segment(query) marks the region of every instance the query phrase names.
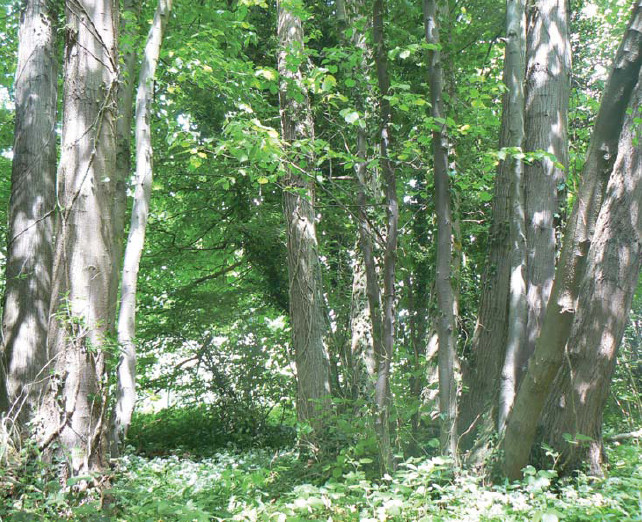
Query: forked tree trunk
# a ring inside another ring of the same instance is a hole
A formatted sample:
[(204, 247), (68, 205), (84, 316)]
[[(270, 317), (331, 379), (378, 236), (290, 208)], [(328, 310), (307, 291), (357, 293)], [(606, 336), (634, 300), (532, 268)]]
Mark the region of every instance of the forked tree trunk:
[(53, 257), (53, 239), (55, 200), (57, 88), (58, 70), (56, 47), (56, 3), (48, 0), (26, 0), (22, 10), (19, 31), (18, 59), (15, 84), (15, 123), (6, 273), (6, 286), (3, 312), (2, 337), (4, 341), (0, 363), (0, 410), (24, 423), (29, 421), (37, 408), (47, 373), (48, 360), (46, 347)]
[(584, 276), (586, 261), (605, 191), (617, 153), (619, 139), (627, 109), (642, 66), (642, 1), (636, 1), (631, 20), (616, 55), (611, 73), (603, 95), (582, 175), (579, 191), (565, 231), (564, 240), (552, 293), (540, 336), (533, 356), (509, 418), (504, 443), (505, 458), (504, 465), (506, 474), (511, 478), (520, 477), (522, 468), (527, 464), (540, 416), (554, 379), (563, 363), (563, 354), (573, 321), (580, 284)]
[(153, 98), (153, 85), (165, 29), (168, 21), (171, 8), (172, 0), (160, 0), (148, 35), (140, 71), (136, 101), (136, 164), (134, 201), (128, 238), (124, 256), (121, 291), (121, 301), (118, 319), (118, 342), (122, 351), (117, 370), (118, 378), (112, 437), (113, 442), (117, 445), (123, 441), (132, 418), (136, 400), (135, 382), (136, 368), (135, 328), (136, 294), (140, 261), (144, 246), (151, 194), (153, 175), (153, 153), (151, 137), (151, 113)]
[[(314, 165), (310, 142), (315, 138), (307, 91), (298, 65), (305, 60), (302, 21), (291, 9), (290, 0), (282, 0), (277, 3), (277, 28), (279, 41), (278, 66), (281, 82), (279, 93), (282, 133), (283, 140), (288, 148), (283, 202), (287, 233), (290, 315), (297, 376), (297, 412), (299, 420), (310, 423), (313, 429), (312, 435), (308, 440), (314, 447), (322, 437), (327, 402), (330, 394), (329, 359), (324, 340), (325, 332), (322, 285), (315, 221), (314, 198), (314, 175), (306, 171)], [(299, 153), (292, 147), (298, 140), (300, 145)]]
[(75, 475), (103, 467), (107, 395), (105, 359), (114, 346), (108, 339), (114, 328), (110, 321), (110, 303), (113, 263), (113, 184), (110, 180), (116, 159), (115, 129), (118, 64), (117, 45), (118, 9), (112, 0), (86, 2), (73, 0), (66, 5), (66, 33), (63, 125), (61, 159), (58, 171), (58, 199), (60, 206), (60, 225), (56, 240), (49, 336), (49, 355), (52, 361), (45, 398), (35, 429), (40, 450), (66, 460), (65, 470)]
[(565, 183), (568, 154), (567, 122), (570, 88), (571, 52), (568, 34), (568, 23), (567, 0), (535, 0), (529, 5), (526, 52), (525, 120), (525, 134), (524, 147), (526, 152), (544, 151), (554, 156), (526, 163), (524, 175), (526, 181), (524, 192), (526, 219), (526, 236), (528, 253), (526, 283), (528, 313), (527, 324), (527, 337), (517, 349), (515, 360), (518, 366), (515, 371), (520, 377), (535, 347), (535, 342), (540, 332), (554, 279), (556, 255), (555, 216), (559, 212), (558, 187)]
[(567, 472), (587, 466), (592, 475), (601, 475), (605, 458), (602, 437), (602, 415), (608, 396), (617, 353), (627, 322), (640, 271), (642, 255), (642, 147), (639, 142), (639, 125), (636, 121), (640, 116), (642, 108), (642, 75), (620, 138), (617, 159), (608, 183), (604, 202), (597, 221), (577, 304), (577, 309), (567, 346), (565, 360), (552, 389), (542, 421), (545, 441), (560, 453), (559, 466)]
[(395, 286), (399, 212), (395, 169), (389, 154), (391, 143), (392, 109), (388, 99), (390, 83), (384, 33), (384, 9), (383, 0), (373, 0), (373, 35), (374, 57), (379, 93), (379, 104), (381, 125), (379, 130), (380, 166), (383, 179), (387, 220), (382, 272), (383, 286), (382, 340), (381, 351), (377, 356), (377, 380), (375, 386), (375, 400), (377, 411), (375, 425), (378, 435), (382, 467), (387, 471), (394, 466), (391, 444), (389, 423), (391, 395), (390, 388), (390, 375), (395, 339)]
[(457, 454), (456, 399), (457, 392), (454, 372), (456, 352), (456, 299), (451, 280), (452, 272), (452, 216), (448, 173), (449, 165), (448, 161), (449, 145), (445, 121), (446, 115), (442, 96), (443, 92), (443, 76), (441, 59), (437, 1), (433, 0), (423, 0), (426, 41), (433, 46), (428, 53), (428, 69), (432, 108), (432, 115), (436, 126), (432, 133), (435, 195), (435, 203), (438, 225), (436, 273), (435, 284), (440, 315), (438, 321), (439, 350), (438, 355), (439, 377), (439, 406), (442, 424), (441, 431), (441, 445), (443, 451), (453, 456)]

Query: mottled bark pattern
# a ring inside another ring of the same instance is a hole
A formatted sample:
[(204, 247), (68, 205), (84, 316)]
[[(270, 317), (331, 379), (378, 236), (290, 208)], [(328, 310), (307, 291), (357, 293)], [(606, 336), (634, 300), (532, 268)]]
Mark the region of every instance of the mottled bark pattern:
[(57, 32), (55, 3), (48, 0), (26, 0), (21, 15), (19, 34), (18, 60), (15, 84), (15, 123), (6, 274), (6, 284), (2, 330), (4, 343), (0, 372), (0, 409), (25, 422), (30, 420), (33, 410), (37, 408), (47, 372), (46, 366), (48, 362), (46, 347), (53, 255), (53, 236), (55, 203), (57, 76), (56, 36)]
[(559, 211), (558, 186), (565, 182), (568, 159), (568, 135), (567, 128), (571, 65), (571, 50), (568, 35), (568, 23), (567, 0), (532, 0), (528, 8), (525, 99), (525, 152), (545, 151), (553, 156), (525, 164), (524, 176), (525, 190), (526, 234), (528, 254), (527, 278), (528, 330), (527, 338), (519, 349), (517, 360), (521, 367), (525, 368), (541, 329), (554, 278), (556, 257), (555, 216)]
[[(502, 432), (508, 415), (513, 404), (520, 375), (519, 354), (521, 344), (526, 335), (528, 312), (526, 292), (527, 248), (524, 199), (523, 160), (514, 157), (506, 160), (501, 167), (510, 171), (511, 202), (510, 217), (510, 239), (511, 253), (508, 322), (508, 331), (506, 341), (506, 352), (501, 375), (497, 422), (498, 432)], [(504, 146), (521, 149), (524, 141), (524, 92), (523, 88), (525, 35), (525, 8), (522, 0), (507, 0), (507, 39), (504, 70), (504, 82), (507, 88), (503, 117), (503, 137)]]
[[(542, 421), (545, 441), (560, 452), (559, 466), (565, 470), (581, 469), (585, 464), (593, 475), (601, 475), (605, 457), (602, 439), (602, 415), (608, 395), (617, 352), (626, 326), (642, 261), (642, 147), (639, 143), (639, 125), (633, 121), (642, 114), (642, 83), (638, 83), (631, 114), (627, 117), (620, 140), (617, 159), (609, 180), (604, 202), (598, 217), (582, 283), (575, 316), (562, 368), (555, 381), (545, 411)], [(574, 439), (579, 435), (592, 439), (568, 442), (564, 434)]]
[(541, 333), (522, 385), (518, 393), (508, 424), (504, 442), (506, 474), (511, 478), (520, 477), (522, 468), (527, 464), (540, 416), (553, 382), (563, 362), (563, 353), (572, 326), (576, 308), (576, 302), (586, 265), (586, 260), (603, 199), (603, 194), (612, 170), (625, 115), (642, 66), (642, 2), (638, 1), (635, 5), (630, 23), (617, 52), (595, 124), (578, 194), (566, 230), (554, 285)]
[(58, 199), (60, 206), (60, 225), (55, 244), (54, 277), (48, 347), (52, 362), (45, 401), (39, 412), (39, 422), (36, 427), (38, 444), (46, 453), (53, 453), (67, 460), (66, 470), (73, 474), (82, 474), (103, 466), (105, 435), (106, 386), (105, 359), (114, 348), (108, 337), (113, 330), (109, 302), (113, 281), (113, 184), (111, 180), (116, 158), (115, 133), (116, 118), (117, 62), (116, 36), (118, 23), (117, 8), (112, 0), (92, 2), (69, 0), (66, 5), (65, 92), (61, 158), (58, 173)]
[[(325, 329), (323, 296), (315, 222), (313, 174), (306, 172), (315, 165), (311, 152), (295, 152), (291, 149), (288, 154), (283, 202), (287, 231), (288, 270), (289, 278), (290, 315), (297, 374), (297, 409), (299, 420), (308, 421), (316, 432), (312, 439), (319, 436), (323, 426), (324, 404), (330, 394), (329, 369), (329, 359), (324, 341)], [(300, 18), (290, 10), (291, 2), (285, 0), (278, 2), (278, 35), (279, 41), (278, 68), (281, 79), (279, 94), (282, 132), (282, 137), (287, 146), (301, 139), (301, 150), (310, 151), (310, 144), (305, 142), (314, 138), (312, 119), (307, 92), (303, 84), (299, 63), (304, 57), (303, 30)]]

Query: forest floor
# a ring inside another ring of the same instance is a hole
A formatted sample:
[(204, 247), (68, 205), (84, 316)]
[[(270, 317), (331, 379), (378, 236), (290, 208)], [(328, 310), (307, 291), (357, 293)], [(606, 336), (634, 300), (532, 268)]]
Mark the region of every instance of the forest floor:
[[(119, 459), (111, 477), (110, 486), (99, 498), (81, 496), (59, 488), (33, 470), (25, 474), (20, 487), (13, 486), (13, 494), (3, 496), (0, 490), (0, 520), (66, 520), (166, 521), (261, 520), (294, 521), (321, 520), (329, 521), (510, 520), (551, 521), (566, 520), (642, 520), (642, 449), (639, 444), (613, 444), (609, 449), (610, 466), (607, 478), (595, 478), (579, 475), (571, 479), (558, 479), (554, 471), (538, 471), (528, 467), (525, 480), (520, 484), (490, 483), (468, 472), (457, 470), (449, 460), (438, 457), (407, 460), (393, 473), (374, 480), (371, 475), (372, 459), (351, 459), (344, 454), (325, 464), (304, 462), (294, 449), (269, 450), (263, 449), (236, 451), (231, 449), (201, 457), (183, 452), (164, 456), (127, 455)], [(0, 489), (4, 475), (0, 469)]]

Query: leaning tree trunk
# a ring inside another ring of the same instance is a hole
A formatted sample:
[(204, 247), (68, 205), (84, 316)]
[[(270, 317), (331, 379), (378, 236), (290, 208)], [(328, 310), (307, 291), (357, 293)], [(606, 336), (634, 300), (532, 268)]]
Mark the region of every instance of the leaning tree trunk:
[(565, 170), (568, 164), (568, 148), (567, 125), (570, 88), (571, 52), (568, 34), (567, 0), (536, 0), (529, 6), (526, 49), (525, 132), (524, 148), (526, 152), (543, 151), (553, 156), (526, 163), (524, 175), (526, 181), (524, 192), (526, 219), (526, 236), (528, 253), (526, 283), (528, 313), (526, 338), (517, 349), (515, 373), (521, 374), (534, 350), (536, 340), (540, 331), (554, 278), (556, 257), (555, 216), (559, 211), (558, 186), (565, 184)]
[(593, 475), (601, 475), (605, 458), (602, 440), (602, 416), (608, 395), (617, 353), (627, 322), (640, 271), (642, 255), (642, 146), (639, 142), (639, 125), (636, 121), (642, 108), (642, 75), (636, 88), (635, 98), (621, 134), (617, 159), (608, 183), (604, 203), (598, 217), (583, 279), (574, 320), (566, 351), (565, 362), (555, 382), (542, 420), (544, 440), (560, 453), (559, 467), (567, 472), (580, 469), (586, 464)]
[[(315, 223), (314, 196), (314, 175), (305, 171), (314, 165), (311, 141), (314, 136), (313, 122), (307, 94), (299, 64), (304, 62), (304, 50), (303, 31), (301, 19), (291, 11), (289, 1), (278, 1), (278, 34), (279, 42), (278, 65), (281, 82), (279, 93), (282, 133), (282, 138), (288, 148), (283, 202), (287, 233), (290, 315), (297, 376), (297, 412), (299, 420), (310, 423), (313, 429), (312, 437), (308, 440), (313, 446), (319, 442), (322, 434), (327, 401), (330, 394), (329, 359), (324, 340), (325, 328), (321, 274)], [(298, 140), (300, 147), (292, 147)]]
[(60, 225), (56, 240), (48, 348), (52, 363), (48, 374), (46, 394), (36, 426), (36, 437), (41, 451), (66, 460), (65, 470), (75, 475), (103, 467), (107, 386), (105, 359), (114, 345), (108, 338), (111, 333), (109, 297), (112, 291), (113, 205), (113, 185), (110, 180), (116, 157), (115, 135), (118, 58), (116, 44), (118, 17), (117, 5), (111, 0), (89, 2), (69, 0), (66, 6), (66, 33), (63, 125), (61, 158), (58, 173), (58, 202), (60, 206)]
[[(523, 165), (521, 158), (515, 157), (505, 159), (502, 167), (510, 172), (511, 201), (510, 222), (510, 238), (511, 254), (508, 318), (508, 329), (506, 341), (506, 352), (501, 374), (497, 422), (498, 432), (502, 432), (516, 394), (519, 376), (518, 367), (519, 348), (526, 334), (527, 322), (526, 280), (527, 252), (525, 223)], [(502, 127), (503, 133), (502, 139), (504, 146), (521, 149), (524, 141), (524, 92), (523, 88), (525, 36), (525, 8), (523, 0), (507, 0), (507, 39), (505, 55), (504, 80), (507, 90), (504, 107)]]
[(390, 83), (384, 33), (384, 9), (383, 0), (373, 0), (373, 34), (374, 58), (379, 90), (380, 131), (380, 166), (383, 179), (387, 218), (386, 235), (383, 257), (383, 308), (381, 334), (382, 332), (381, 352), (377, 354), (377, 378), (375, 386), (375, 402), (377, 410), (375, 425), (379, 441), (381, 462), (385, 471), (392, 469), (393, 463), (389, 424), (391, 395), (390, 388), (390, 373), (394, 347), (395, 333), (395, 286), (399, 212), (397, 196), (396, 175), (393, 163), (389, 156), (391, 144), (392, 109), (388, 99)]
[(505, 458), (504, 466), (506, 474), (511, 478), (520, 477), (522, 468), (527, 464), (542, 409), (550, 391), (551, 385), (563, 362), (563, 354), (573, 321), (580, 284), (584, 276), (586, 261), (605, 191), (617, 153), (619, 139), (627, 109), (642, 66), (642, 2), (638, 1), (635, 5), (630, 23), (617, 52), (612, 70), (603, 95), (582, 175), (581, 183), (566, 230), (556, 276), (546, 316), (536, 348), (509, 418), (504, 442)]
[(26, 0), (21, 15), (19, 34), (18, 60), (15, 84), (15, 123), (6, 273), (6, 285), (2, 325), (3, 343), (0, 365), (0, 409), (23, 422), (28, 422), (39, 401), (47, 371), (48, 358), (46, 349), (53, 255), (53, 240), (55, 197), (57, 85), (58, 68), (56, 52), (56, 4), (47, 0)]
[(435, 190), (435, 206), (438, 224), (436, 275), (435, 285), (440, 313), (438, 324), (439, 351), (438, 355), (439, 377), (439, 406), (442, 419), (441, 438), (442, 451), (455, 456), (457, 451), (456, 404), (456, 384), (454, 375), (456, 351), (456, 299), (451, 280), (452, 270), (452, 217), (448, 171), (448, 159), (449, 143), (445, 123), (436, 123), (445, 121), (445, 110), (442, 96), (443, 90), (443, 77), (441, 59), (438, 14), (438, 8), (435, 0), (424, 0), (424, 18), (427, 43), (433, 45), (428, 54), (428, 69), (432, 108), (432, 117), (435, 121), (436, 127), (432, 134)]
[(160, 0), (148, 35), (140, 72), (136, 101), (136, 164), (134, 201), (128, 238), (124, 256), (121, 291), (121, 300), (118, 321), (118, 342), (122, 351), (117, 370), (118, 382), (112, 432), (112, 441), (116, 446), (123, 441), (132, 418), (136, 400), (135, 381), (136, 367), (135, 327), (136, 295), (139, 267), (144, 246), (146, 229), (149, 212), (153, 174), (153, 153), (151, 137), (151, 111), (153, 99), (153, 83), (158, 62), (164, 33), (171, 9), (172, 0)]

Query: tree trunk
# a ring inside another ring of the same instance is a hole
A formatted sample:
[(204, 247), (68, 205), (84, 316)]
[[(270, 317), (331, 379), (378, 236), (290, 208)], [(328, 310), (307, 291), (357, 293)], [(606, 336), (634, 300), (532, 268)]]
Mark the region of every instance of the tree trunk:
[(58, 173), (58, 199), (60, 206), (60, 228), (56, 239), (49, 335), (49, 355), (53, 361), (44, 402), (40, 409), (36, 435), (39, 446), (45, 453), (66, 459), (64, 470), (75, 475), (101, 468), (103, 464), (107, 397), (105, 359), (113, 346), (108, 337), (114, 329), (110, 321), (110, 302), (113, 262), (113, 185), (110, 180), (116, 159), (115, 131), (118, 58), (116, 46), (118, 11), (112, 0), (86, 3), (81, 0), (66, 3), (66, 32), (63, 128), (61, 158)]
[(375, 401), (377, 409), (375, 424), (378, 435), (382, 465), (385, 471), (392, 469), (393, 465), (389, 423), (390, 409), (390, 372), (395, 340), (395, 285), (399, 211), (397, 198), (396, 175), (394, 167), (390, 158), (392, 113), (391, 106), (388, 99), (390, 84), (388, 69), (387, 52), (385, 45), (383, 16), (384, 12), (383, 0), (373, 0), (373, 32), (374, 58), (380, 97), (379, 102), (381, 124), (380, 129), (380, 163), (384, 186), (387, 220), (382, 276), (383, 280), (382, 351), (378, 355), (377, 380), (375, 386)]
[(118, 320), (118, 342), (122, 351), (117, 370), (118, 381), (117, 386), (113, 439), (116, 445), (123, 441), (130, 423), (136, 400), (135, 382), (136, 360), (135, 333), (136, 293), (140, 260), (143, 252), (150, 201), (153, 175), (153, 153), (151, 137), (151, 110), (153, 99), (153, 83), (158, 62), (164, 33), (171, 9), (171, 0), (159, 0), (152, 24), (149, 31), (140, 72), (136, 101), (136, 159), (135, 190), (130, 227), (123, 264), (120, 310)]
[[(121, 66), (119, 71), (118, 104), (118, 118), (116, 126), (116, 166), (114, 176), (114, 199), (113, 222), (115, 239), (113, 252), (114, 264), (113, 276), (114, 280), (112, 284), (115, 295), (110, 296), (110, 301), (115, 303), (114, 314), (118, 303), (118, 290), (122, 271), (123, 243), (127, 205), (127, 188), (131, 172), (131, 152), (134, 80), (137, 62), (136, 55), (136, 45), (137, 25), (134, 20), (138, 20), (141, 4), (136, 0), (124, 0), (120, 23), (120, 34), (121, 38), (120, 53)], [(114, 458), (118, 457), (120, 451), (121, 435), (120, 420), (116, 410), (120, 401), (118, 396), (119, 392), (118, 387), (116, 391), (117, 397), (111, 413), (110, 440), (110, 456)]]
[(631, 114), (627, 115), (620, 139), (617, 159), (608, 183), (604, 203), (598, 217), (578, 300), (577, 309), (567, 346), (564, 364), (556, 379), (543, 416), (544, 440), (560, 453), (559, 467), (566, 471), (581, 469), (585, 463), (593, 475), (601, 475), (605, 458), (602, 437), (602, 415), (607, 399), (618, 350), (627, 322), (639, 276), (642, 259), (642, 212), (639, 205), (642, 200), (642, 147), (639, 143), (639, 125), (636, 121), (642, 108), (642, 75), (635, 91)]
[(642, 64), (642, 2), (638, 1), (635, 5), (632, 18), (615, 57), (614, 65), (604, 92), (583, 171), (582, 179), (570, 219), (566, 227), (564, 240), (550, 302), (535, 352), (517, 396), (513, 410), (509, 418), (504, 442), (505, 458), (505, 473), (511, 478), (520, 478), (522, 469), (527, 463), (539, 419), (553, 381), (563, 361), (563, 354), (573, 321), (580, 284), (585, 270), (586, 260), (606, 186), (615, 160), (618, 143), (624, 119)]
[[(505, 159), (501, 167), (509, 171), (511, 189), (510, 244), (511, 271), (509, 292), (508, 329), (506, 343), (506, 352), (501, 377), (498, 410), (498, 431), (502, 432), (516, 394), (519, 376), (519, 348), (526, 334), (527, 320), (526, 282), (527, 254), (525, 223), (523, 165), (521, 158), (514, 157)], [(505, 54), (504, 79), (507, 91), (503, 113), (502, 127), (503, 131), (502, 142), (503, 146), (521, 150), (524, 139), (524, 92), (523, 88), (525, 35), (525, 8), (522, 0), (507, 0), (507, 41)]]
[(442, 96), (443, 92), (443, 76), (441, 58), (438, 13), (438, 7), (435, 0), (423, 0), (425, 30), (427, 43), (436, 46), (428, 51), (428, 69), (432, 108), (432, 117), (438, 126), (432, 133), (435, 193), (435, 206), (438, 224), (436, 275), (435, 284), (440, 315), (438, 322), (439, 351), (438, 355), (439, 375), (439, 404), (442, 421), (441, 436), (442, 451), (455, 456), (457, 451), (456, 404), (456, 385), (454, 373), (456, 352), (456, 300), (451, 281), (452, 269), (452, 217), (450, 196), (448, 155), (449, 145), (445, 121), (446, 115)]
[[(322, 286), (315, 222), (314, 197), (314, 176), (306, 171), (315, 165), (310, 142), (315, 137), (307, 93), (298, 64), (304, 62), (304, 45), (301, 19), (291, 11), (287, 2), (278, 1), (278, 35), (279, 41), (278, 68), (281, 79), (279, 94), (282, 134), (285, 144), (290, 148), (288, 152), (283, 202), (287, 233), (290, 312), (293, 345), (297, 372), (297, 413), (300, 421), (309, 422), (313, 429), (313, 434), (309, 440), (313, 445), (318, 442), (322, 432), (327, 401), (330, 394), (329, 359), (324, 341), (325, 329)], [(293, 146), (297, 140), (300, 146), (299, 153)]]
[(56, 47), (56, 4), (47, 0), (26, 0), (22, 10), (19, 31), (18, 59), (15, 86), (15, 123), (6, 273), (6, 286), (3, 313), (3, 351), (0, 363), (0, 409), (23, 423), (27, 423), (38, 406), (47, 372), (47, 328), (51, 288), (55, 199), (57, 88), (58, 70)]
[(529, 6), (526, 51), (525, 117), (525, 135), (524, 146), (526, 152), (544, 151), (554, 156), (526, 163), (524, 177), (527, 181), (524, 191), (526, 219), (526, 236), (528, 253), (526, 283), (528, 313), (527, 324), (527, 337), (518, 347), (515, 360), (519, 366), (515, 370), (521, 374), (535, 348), (535, 343), (540, 331), (554, 278), (556, 255), (555, 220), (559, 210), (558, 186), (565, 183), (568, 154), (567, 122), (570, 89), (571, 51), (568, 36), (568, 23), (567, 0), (536, 0)]

